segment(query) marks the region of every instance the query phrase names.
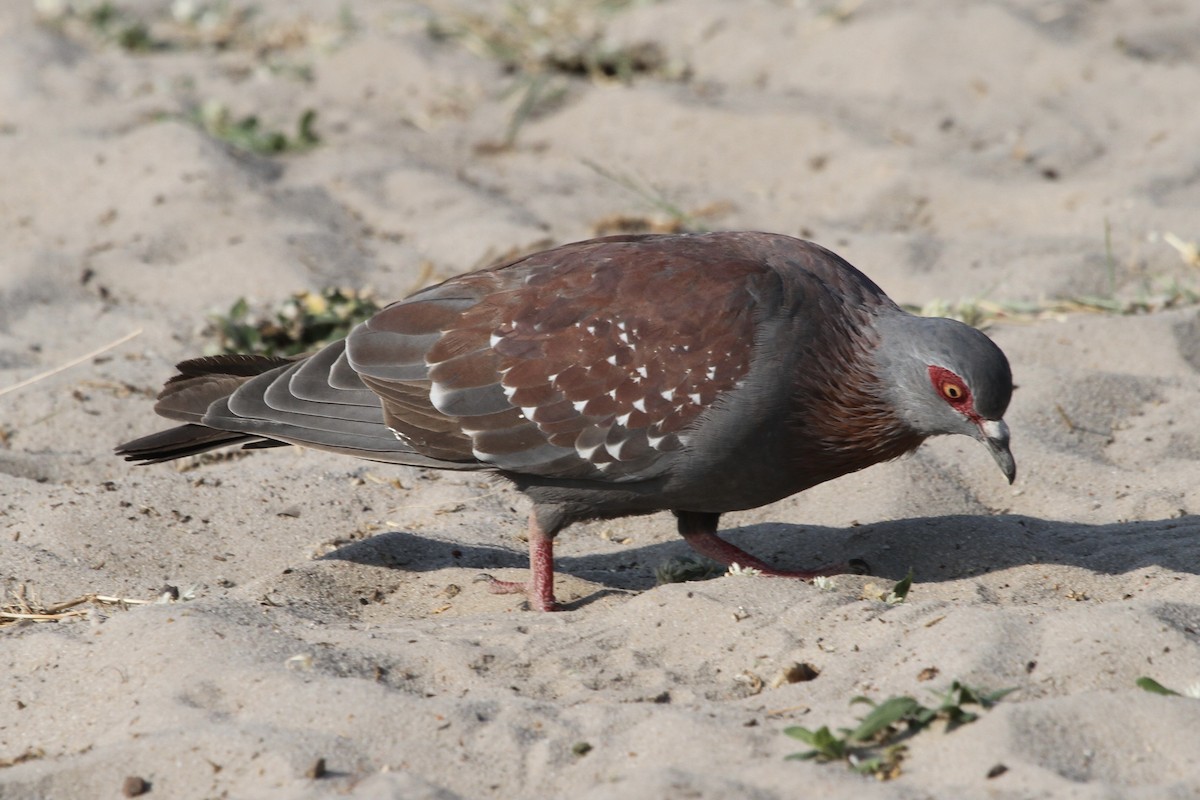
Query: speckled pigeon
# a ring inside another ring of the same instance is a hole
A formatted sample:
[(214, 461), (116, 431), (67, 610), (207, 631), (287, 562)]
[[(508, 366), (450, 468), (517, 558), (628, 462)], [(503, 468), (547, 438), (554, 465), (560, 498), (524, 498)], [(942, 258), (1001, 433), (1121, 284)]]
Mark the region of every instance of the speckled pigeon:
[(490, 470), (508, 479), (532, 501), (529, 536), (531, 578), (527, 584), (492, 581), (494, 591), (523, 591), (537, 610), (554, 610), (552, 539), (572, 522), (671, 510), (683, 538), (702, 555), (776, 575), (806, 578), (846, 570), (779, 571), (717, 536), (719, 514), (763, 505), (912, 450), (932, 434), (964, 434), (983, 442), (1011, 483), (1016, 473), (1003, 416), (1013, 391), (1010, 367), (1001, 350), (984, 334), (955, 320), (908, 315), (850, 263), (818, 245), (782, 235), (748, 232), (704, 234), (613, 236), (570, 244), (448, 280), (386, 307), (336, 343), (303, 357), (219, 356), (184, 361), (159, 395), (156, 412), (186, 424), (120, 445), (117, 452), (132, 461), (161, 462), (231, 445), (250, 448), (297, 444), (378, 461), (437, 469)]

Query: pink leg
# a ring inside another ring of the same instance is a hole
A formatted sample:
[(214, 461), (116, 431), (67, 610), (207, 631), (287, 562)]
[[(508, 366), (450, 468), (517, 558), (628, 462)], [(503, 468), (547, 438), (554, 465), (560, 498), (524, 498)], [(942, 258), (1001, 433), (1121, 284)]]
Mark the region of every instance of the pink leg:
[(699, 512), (676, 512), (679, 532), (695, 551), (726, 566), (736, 563), (740, 566), (752, 568), (767, 576), (795, 578), (809, 580), (816, 577), (846, 574), (862, 574), (866, 572), (866, 565), (858, 560), (810, 571), (779, 570), (719, 537), (716, 532), (719, 515)]
[(535, 516), (531, 511), (529, 527), (530, 569), (530, 580), (526, 582), (502, 581), (487, 575), (481, 575), (479, 579), (489, 582), (489, 591), (498, 594), (520, 593), (526, 595), (532, 609), (540, 611), (555, 611), (559, 610), (554, 594), (553, 549), (553, 538), (546, 535), (538, 524)]

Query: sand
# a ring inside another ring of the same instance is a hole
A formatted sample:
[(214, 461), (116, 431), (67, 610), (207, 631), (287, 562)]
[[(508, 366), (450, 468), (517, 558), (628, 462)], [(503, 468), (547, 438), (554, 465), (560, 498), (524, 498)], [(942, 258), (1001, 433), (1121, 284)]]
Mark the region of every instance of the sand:
[[(266, 3), (244, 20), (214, 4), (119, 3), (117, 20), (101, 25), (65, 3), (0, 3), (0, 582), (3, 607), (44, 608), (90, 594), (158, 603), (77, 605), (73, 616), (0, 625), (0, 797), (320, 798), (1190, 798), (1200, 795), (1200, 699), (1152, 694), (1134, 683), (1145, 676), (1179, 692), (1200, 689), (1200, 276), (1185, 247), (1200, 238), (1200, 6), (1186, 2), (765, 2), (557, 3), (365, 2)], [(514, 580), (524, 575), (524, 498), (478, 474), (427, 473), (290, 448), (185, 466), (133, 467), (110, 454), (115, 443), (158, 429), (151, 399), (176, 362), (206, 349), (205, 322), (241, 297), (270, 305), (303, 288), (369, 287), (386, 300), (509, 254), (626, 227), (756, 229), (806, 236), (840, 252), (904, 304), (973, 303), (1010, 312), (987, 322), (1020, 384), (1008, 415), (1020, 477), (1010, 488), (983, 449), (969, 440), (933, 440), (913, 455), (723, 521), (731, 540), (787, 568), (866, 558), (873, 575), (839, 577), (828, 587), (741, 575), (656, 587), (655, 568), (688, 552), (667, 514), (577, 526), (558, 539), (560, 614), (536, 614), (472, 581), (481, 570)], [(954, 682), (1013, 693), (956, 731), (938, 723), (910, 738), (898, 771), (885, 782), (833, 763), (784, 759), (807, 748), (784, 728), (852, 727), (866, 709), (851, 698), (909, 695), (929, 705)], [(318, 144), (277, 155), (247, 153), (205, 132), (195, 109), (219, 107), (295, 138), (303, 110), (315, 109)], [(567, 74), (578, 53), (644, 53)], [(149, 20), (143, 53), (118, 44), (136, 19)], [(912, 568), (916, 583), (900, 605), (878, 599)], [(508, 67), (488, 41), (497, 30), (519, 46)], [(135, 337), (75, 366), (11, 389), (133, 333)], [(792, 683), (799, 663), (820, 674)], [(1139, 313), (1096, 313), (1096, 302)]]

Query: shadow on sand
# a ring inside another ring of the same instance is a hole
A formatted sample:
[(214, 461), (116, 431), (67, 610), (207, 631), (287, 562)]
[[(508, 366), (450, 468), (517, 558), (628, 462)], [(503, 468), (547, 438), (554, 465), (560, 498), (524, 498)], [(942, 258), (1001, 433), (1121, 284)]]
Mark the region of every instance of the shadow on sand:
[[(1013, 515), (991, 517), (960, 515), (889, 521), (844, 528), (769, 523), (722, 530), (723, 537), (763, 559), (784, 569), (806, 569), (856, 558), (866, 560), (874, 577), (900, 580), (911, 567), (919, 581), (954, 580), (1031, 564), (1060, 564), (1115, 575), (1151, 565), (1175, 571), (1200, 574), (1200, 516), (1188, 516), (1172, 519), (1093, 525)], [(529, 567), (526, 553), (514, 547), (461, 544), (396, 530), (344, 546), (322, 558), (419, 572), (454, 567), (485, 570)], [(683, 540), (578, 556), (570, 555), (570, 529), (560, 535), (555, 570), (619, 590), (647, 590), (655, 585), (655, 567), (670, 559), (692, 554)]]

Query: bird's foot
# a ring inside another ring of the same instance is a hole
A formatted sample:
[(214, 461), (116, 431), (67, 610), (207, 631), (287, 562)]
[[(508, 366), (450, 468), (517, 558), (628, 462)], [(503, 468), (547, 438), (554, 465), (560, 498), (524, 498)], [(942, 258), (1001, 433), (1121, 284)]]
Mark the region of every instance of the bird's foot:
[(742, 568), (750, 568), (766, 576), (810, 580), (821, 577), (850, 574), (868, 574), (869, 568), (865, 561), (858, 559), (813, 570), (784, 570), (776, 568), (736, 546), (720, 538), (716, 533), (695, 530), (684, 533), (684, 540), (698, 553), (727, 566), (735, 564)]
[(552, 585), (548, 590), (540, 590), (530, 582), (510, 581), (501, 580), (485, 573), (477, 576), (473, 581), (486, 583), (489, 592), (495, 594), (522, 594), (526, 596), (532, 610), (541, 611), (556, 611), (561, 610), (554, 597)]

